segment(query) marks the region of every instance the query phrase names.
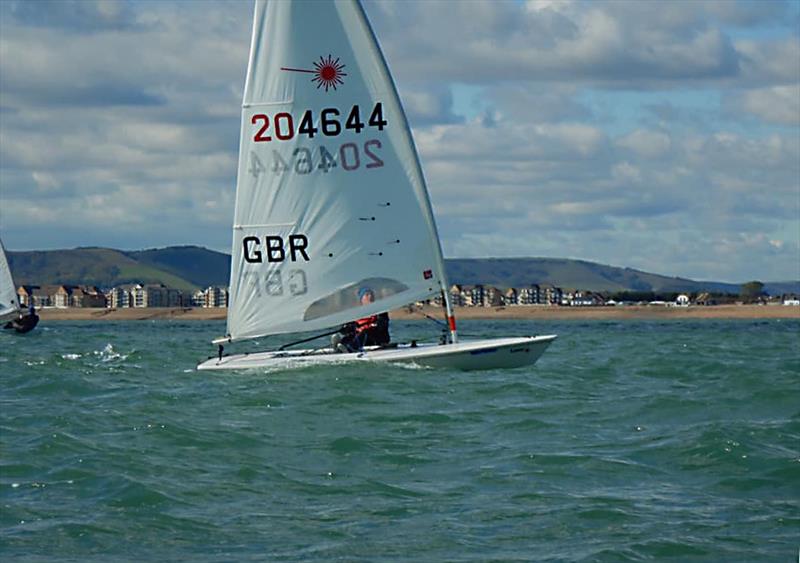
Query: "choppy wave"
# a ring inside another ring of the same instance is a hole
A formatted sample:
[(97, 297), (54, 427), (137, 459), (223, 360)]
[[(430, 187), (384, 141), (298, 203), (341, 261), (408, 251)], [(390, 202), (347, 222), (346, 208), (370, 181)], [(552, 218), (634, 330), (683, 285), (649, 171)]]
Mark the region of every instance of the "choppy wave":
[(94, 356), (98, 358), (102, 362), (108, 362), (123, 361), (128, 358), (128, 354), (122, 354), (116, 351), (111, 343), (107, 343), (101, 350), (96, 350), (93, 352)]
[[(490, 323), (463, 321), (462, 329), (483, 337), (547, 332), (561, 335), (533, 369), (468, 373), (387, 365), (290, 365), (278, 369), (217, 374), (193, 370), (210, 351), (205, 344), (222, 329), (217, 323), (112, 323), (53, 323), (31, 338), (2, 337), (0, 406), (0, 558), (11, 560), (149, 561), (314, 560), (524, 560), (607, 561), (627, 560), (790, 561), (797, 556), (800, 504), (796, 490), (800, 477), (800, 322), (778, 321)], [(394, 337), (417, 336), (426, 326), (410, 322), (393, 324)]]

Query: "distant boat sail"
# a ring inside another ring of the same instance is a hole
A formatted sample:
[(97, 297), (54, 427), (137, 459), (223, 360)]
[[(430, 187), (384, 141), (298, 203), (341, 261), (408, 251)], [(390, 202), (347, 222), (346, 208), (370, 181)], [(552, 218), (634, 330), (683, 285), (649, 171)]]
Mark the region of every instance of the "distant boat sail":
[(0, 322), (4, 322), (19, 317), (20, 306), (16, 289), (11, 273), (4, 248), (0, 240)]
[[(317, 2), (256, 0), (253, 34), (243, 102), (226, 337), (214, 342), (229, 342), (283, 333), (319, 330), (400, 307), (436, 295), (444, 295), (450, 333), (448, 346), (458, 346), (439, 239), (422, 171), (405, 114), (385, 62), (361, 5), (355, 0)], [(232, 356), (201, 364), (200, 369), (241, 367)], [(359, 288), (370, 287), (375, 301), (364, 306), (358, 298)], [(359, 356), (377, 360), (387, 350), (375, 350)], [(555, 336), (535, 345), (538, 356)], [(437, 347), (438, 352), (454, 353), (457, 348)], [(263, 359), (266, 364), (276, 356), (267, 353)]]
[(2, 241), (0, 241), (0, 321), (0, 325), (5, 329), (13, 330), (17, 333), (26, 333), (32, 330), (38, 323), (39, 318), (32, 309), (29, 311), (24, 311), (20, 304)]

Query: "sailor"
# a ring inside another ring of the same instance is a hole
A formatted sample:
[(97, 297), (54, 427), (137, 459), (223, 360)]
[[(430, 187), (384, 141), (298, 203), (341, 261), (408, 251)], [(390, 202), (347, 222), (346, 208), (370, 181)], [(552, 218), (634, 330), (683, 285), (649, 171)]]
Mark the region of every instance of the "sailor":
[[(339, 332), (333, 335), (331, 340), (333, 349), (340, 352), (356, 352), (367, 346), (384, 346), (390, 343), (389, 324), (389, 316), (386, 312), (362, 318), (350, 323), (343, 325)], [(367, 287), (361, 287), (358, 292), (358, 299), (363, 306), (373, 303), (375, 299), (374, 291)]]
[(27, 314), (19, 313), (19, 318), (8, 323), (4, 328), (13, 329), (19, 333), (26, 333), (32, 330), (38, 324), (39, 318), (35, 311), (34, 305), (31, 303), (29, 308)]

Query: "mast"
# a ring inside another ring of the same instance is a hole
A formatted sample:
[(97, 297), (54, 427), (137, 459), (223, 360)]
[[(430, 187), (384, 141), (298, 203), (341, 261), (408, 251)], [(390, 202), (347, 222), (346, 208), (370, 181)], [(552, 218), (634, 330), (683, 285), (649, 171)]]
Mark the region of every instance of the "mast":
[(457, 337), (456, 322), (452, 307), (451, 298), (449, 293), (449, 289), (445, 288), (443, 291), (445, 300), (446, 314), (451, 343), (455, 343), (458, 341)]

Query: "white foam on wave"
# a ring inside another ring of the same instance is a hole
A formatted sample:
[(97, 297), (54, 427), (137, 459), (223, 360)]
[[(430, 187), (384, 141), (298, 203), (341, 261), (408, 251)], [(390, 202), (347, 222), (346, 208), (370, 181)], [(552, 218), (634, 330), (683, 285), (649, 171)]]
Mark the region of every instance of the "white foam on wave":
[(250, 372), (254, 370), (263, 373), (275, 373), (285, 371), (290, 371), (320, 367), (326, 367), (339, 366), (351, 363), (345, 359), (333, 361), (329, 360), (302, 358), (282, 358), (274, 361), (273, 365), (256, 368), (250, 368)]
[(228, 370), (219, 373), (236, 374), (277, 374), (283, 372), (299, 371), (323, 367), (327, 368), (358, 365), (353, 360), (346, 357), (341, 359), (324, 359), (305, 356), (299, 357), (274, 358), (268, 366), (260, 366), (244, 367)]
[(82, 356), (81, 354), (73, 353), (69, 353), (67, 354), (62, 354), (62, 359), (71, 360), (75, 360), (81, 358)]
[(391, 367), (396, 367), (404, 369), (413, 370), (430, 370), (435, 368), (415, 363), (416, 362), (393, 362)]
[(109, 362), (119, 360), (123, 361), (127, 359), (128, 355), (119, 353), (115, 351), (111, 343), (107, 343), (103, 350), (98, 351), (94, 351), (94, 355), (100, 358), (101, 362)]

